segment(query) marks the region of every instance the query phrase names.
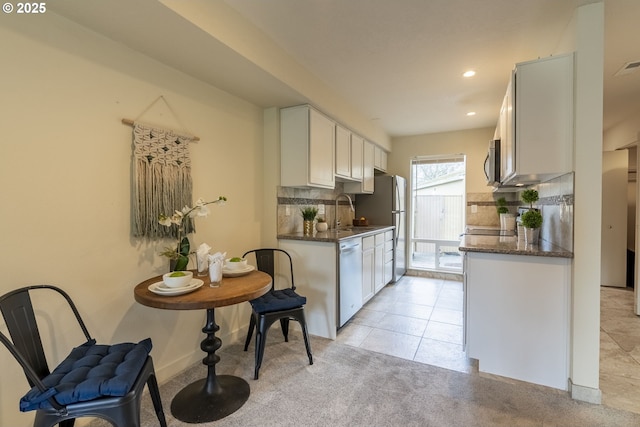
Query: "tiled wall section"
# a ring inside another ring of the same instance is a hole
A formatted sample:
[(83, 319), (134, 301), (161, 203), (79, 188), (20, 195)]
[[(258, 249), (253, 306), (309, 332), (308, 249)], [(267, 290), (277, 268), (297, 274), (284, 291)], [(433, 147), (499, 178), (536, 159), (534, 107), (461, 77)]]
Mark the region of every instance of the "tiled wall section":
[[(533, 206), (542, 210), (543, 217), (543, 223), (540, 237), (569, 251), (573, 251), (574, 187), (574, 173), (569, 173), (544, 183), (533, 186), (539, 193), (539, 201)], [(527, 206), (520, 198), (520, 192), (487, 192), (485, 193), (468, 193), (466, 207), (466, 224), (471, 225), (500, 226), (500, 223), (496, 208), (496, 200), (500, 197), (505, 197), (511, 213), (517, 214), (517, 207)], [(474, 206), (477, 211), (473, 214)]]
[[(326, 219), (330, 227), (334, 227), (335, 215), (335, 200), (337, 196), (343, 192), (343, 183), (336, 183), (335, 190), (306, 188), (278, 187), (278, 203), (277, 207), (278, 227), (278, 234), (284, 234), (298, 232), (302, 232), (303, 228), (303, 219), (299, 210), (305, 207), (323, 205), (325, 210), (324, 214), (318, 214), (318, 216)], [(351, 209), (346, 198), (341, 197), (339, 201), (338, 212), (339, 218), (343, 226), (351, 226), (355, 214)], [(355, 207), (355, 195), (349, 194), (354, 203)]]
[(540, 198), (536, 205), (542, 211), (543, 221), (540, 237), (561, 247), (569, 251), (573, 251), (574, 209), (574, 174), (570, 173), (549, 181), (535, 186)]
[[(496, 205), (496, 200), (501, 197), (505, 197), (510, 213), (517, 214), (517, 208), (520, 204), (515, 193), (499, 193), (485, 192), (483, 193), (467, 193), (466, 210), (466, 225), (493, 226), (500, 227), (500, 221)], [(474, 208), (476, 212), (474, 213)]]

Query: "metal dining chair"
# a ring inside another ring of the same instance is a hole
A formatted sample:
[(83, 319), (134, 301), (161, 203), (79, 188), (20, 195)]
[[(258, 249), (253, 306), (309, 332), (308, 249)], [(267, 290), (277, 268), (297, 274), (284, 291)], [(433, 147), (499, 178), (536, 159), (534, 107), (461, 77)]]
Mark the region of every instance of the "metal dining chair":
[[(244, 253), (243, 258), (252, 253), (255, 254), (257, 269), (270, 275), (272, 280), (271, 290), (263, 296), (250, 301), (252, 312), (249, 328), (243, 351), (247, 351), (254, 329), (256, 330), (255, 356), (255, 370), (254, 379), (258, 379), (265, 348), (267, 333), (270, 327), (275, 321), (279, 320), (285, 341), (288, 342), (289, 320), (298, 321), (301, 327), (310, 366), (313, 361), (304, 313), (304, 306), (306, 302), (306, 297), (298, 295), (295, 291), (295, 286), (293, 272), (293, 263), (290, 255), (286, 251), (279, 249), (266, 248), (252, 250)], [(276, 253), (287, 258), (291, 283), (290, 287), (277, 290), (275, 276)]]
[[(34, 427), (50, 427), (58, 424), (62, 427), (72, 427), (77, 417), (97, 417), (105, 419), (118, 427), (140, 427), (140, 400), (146, 383), (161, 427), (167, 427), (150, 352), (152, 345), (149, 338), (137, 343), (125, 343), (110, 345), (99, 345), (90, 335), (75, 305), (67, 293), (57, 287), (49, 285), (35, 285), (14, 290), (0, 296), (0, 310), (4, 318), (9, 337), (0, 332), (0, 340), (13, 356), (23, 369), (31, 388), (20, 400), (20, 410), (24, 412), (36, 410)], [(85, 343), (71, 350), (69, 354), (53, 371), (49, 369), (35, 313), (40, 317), (47, 307), (33, 307), (32, 294), (45, 294), (47, 301), (53, 301), (61, 296), (65, 299), (86, 339)]]

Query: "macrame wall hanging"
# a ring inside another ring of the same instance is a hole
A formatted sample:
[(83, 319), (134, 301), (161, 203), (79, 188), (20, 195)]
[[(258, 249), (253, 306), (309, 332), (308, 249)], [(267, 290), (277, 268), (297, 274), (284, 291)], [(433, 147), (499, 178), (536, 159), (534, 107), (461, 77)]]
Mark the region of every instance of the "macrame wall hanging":
[[(123, 119), (122, 122), (133, 126), (133, 183), (132, 230), (133, 236), (154, 238), (167, 237), (175, 237), (175, 227), (166, 227), (158, 223), (159, 214), (169, 215), (185, 206), (192, 206), (192, 189), (191, 166), (189, 151), (189, 142), (200, 140), (197, 137), (178, 133), (170, 130), (139, 123), (138, 120)], [(195, 231), (193, 224), (190, 220), (186, 225), (186, 233)], [(141, 115), (160, 99), (171, 109), (162, 95), (152, 103)]]

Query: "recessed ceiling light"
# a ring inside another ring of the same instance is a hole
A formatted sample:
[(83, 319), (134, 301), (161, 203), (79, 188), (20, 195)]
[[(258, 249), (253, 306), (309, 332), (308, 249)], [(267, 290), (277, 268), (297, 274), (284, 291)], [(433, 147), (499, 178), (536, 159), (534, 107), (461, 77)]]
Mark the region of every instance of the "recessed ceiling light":
[(476, 115), (476, 112), (472, 111), (465, 114), (468, 116), (472, 116)]
[(473, 70), (469, 70), (463, 73), (463, 77), (465, 77), (467, 78), (475, 76), (476, 72)]

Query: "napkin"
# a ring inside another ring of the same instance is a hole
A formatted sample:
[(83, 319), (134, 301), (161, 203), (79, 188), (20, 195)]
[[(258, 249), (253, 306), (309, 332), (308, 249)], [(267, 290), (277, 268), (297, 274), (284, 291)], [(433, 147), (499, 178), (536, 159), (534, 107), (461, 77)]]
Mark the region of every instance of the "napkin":
[(206, 272), (209, 265), (209, 259), (208, 259), (211, 248), (208, 244), (202, 243), (198, 248), (196, 252), (196, 256), (197, 266), (198, 273), (203, 273), (206, 277)]
[(218, 286), (222, 279), (222, 271), (224, 260), (226, 256), (226, 252), (222, 253), (218, 252), (212, 255), (208, 255), (209, 265), (209, 273), (211, 284), (211, 286)]

